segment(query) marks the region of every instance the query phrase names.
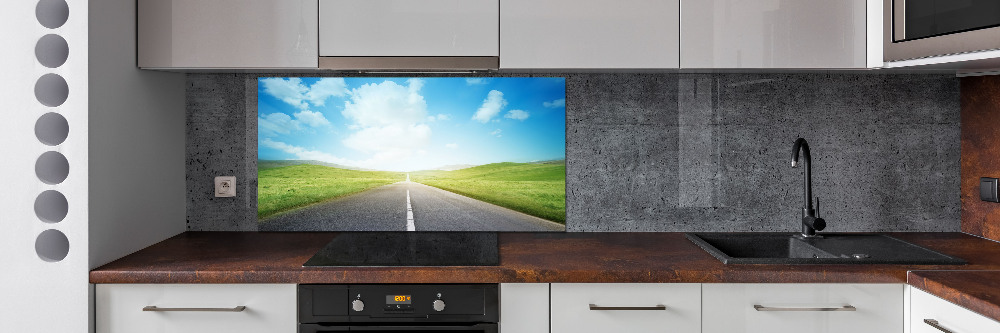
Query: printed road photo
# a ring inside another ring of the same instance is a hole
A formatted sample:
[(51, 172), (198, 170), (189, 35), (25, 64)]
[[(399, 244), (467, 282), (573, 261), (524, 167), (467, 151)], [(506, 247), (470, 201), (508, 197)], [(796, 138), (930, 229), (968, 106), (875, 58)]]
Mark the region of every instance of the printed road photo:
[(260, 231), (565, 231), (565, 79), (554, 78), (275, 78), (258, 79), (258, 218)]

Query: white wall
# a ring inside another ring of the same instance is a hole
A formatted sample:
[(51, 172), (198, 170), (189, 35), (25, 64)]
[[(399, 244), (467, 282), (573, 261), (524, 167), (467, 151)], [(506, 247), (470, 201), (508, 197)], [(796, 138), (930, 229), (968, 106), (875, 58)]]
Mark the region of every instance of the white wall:
[[(4, 1), (0, 6), (0, 38), (4, 43), (4, 52), (0, 53), (0, 101), (0, 229), (0, 253), (4, 254), (0, 276), (0, 332), (86, 332), (92, 328), (92, 294), (88, 279), (89, 270), (185, 230), (184, 139), (184, 79), (182, 74), (139, 71), (135, 66), (134, 0), (67, 0), (70, 18), (62, 25), (52, 29), (42, 26), (35, 17), (37, 0), (23, 1)], [(35, 56), (36, 42), (45, 34), (57, 34), (67, 41), (70, 53), (65, 63), (52, 69), (41, 65)], [(35, 82), (44, 74), (56, 74), (66, 79), (70, 94), (64, 103), (49, 107), (35, 99)], [(35, 136), (35, 125), (40, 116), (50, 111), (62, 115), (70, 126), (67, 139), (53, 146), (44, 144)], [(67, 178), (55, 184), (46, 184), (35, 175), (36, 160), (44, 152), (59, 152), (69, 163)], [(36, 252), (36, 237), (49, 228), (64, 233), (69, 243), (67, 256), (60, 261), (43, 261)], [(66, 217), (57, 222), (44, 222), (35, 214), (35, 198), (45, 190), (55, 190), (67, 197)]]
[[(3, 50), (0, 54), (0, 116), (0, 238), (0, 266), (0, 332), (86, 332), (89, 323), (88, 252), (88, 163), (88, 117), (88, 46), (87, 33), (88, 11), (87, 0), (68, 0), (69, 16), (65, 24), (55, 29), (44, 28), (35, 18), (36, 0), (23, 1), (3, 1), (0, 5), (0, 38), (3, 42)], [(43, 67), (35, 58), (35, 44), (40, 37), (51, 33), (61, 35), (70, 47), (67, 62), (56, 68)], [(48, 111), (64, 115), (69, 125), (69, 137), (57, 146), (46, 146), (35, 137), (34, 128), (36, 120)], [(34, 98), (34, 86), (39, 77), (50, 73), (60, 75), (67, 81), (69, 92), (67, 100), (57, 107), (45, 107)], [(67, 217), (57, 223), (42, 222), (33, 211), (35, 199), (43, 190), (57, 190), (68, 199)], [(69, 163), (69, 172), (65, 180), (55, 185), (44, 184), (35, 174), (35, 161), (43, 152), (54, 151), (63, 154)], [(57, 262), (43, 261), (35, 252), (35, 243), (39, 234), (49, 228), (64, 233), (69, 244), (67, 257)]]
[(183, 74), (139, 70), (136, 66), (135, 0), (90, 0), (90, 101), (89, 105), (90, 129), (90, 267), (95, 268), (184, 231), (186, 227), (185, 190), (185, 111)]

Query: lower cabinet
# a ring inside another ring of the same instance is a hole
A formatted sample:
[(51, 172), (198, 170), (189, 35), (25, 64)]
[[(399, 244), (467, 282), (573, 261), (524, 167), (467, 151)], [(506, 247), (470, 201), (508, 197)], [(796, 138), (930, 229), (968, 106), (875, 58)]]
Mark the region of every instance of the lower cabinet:
[(866, 333), (903, 332), (903, 319), (905, 286), (901, 284), (703, 284), (702, 314), (703, 318), (702, 326), (705, 333), (792, 333), (832, 333), (841, 332)]
[(549, 293), (550, 284), (544, 283), (503, 283), (499, 285), (500, 295), (500, 320), (499, 327), (501, 333), (549, 333), (550, 316)]
[(692, 333), (701, 332), (701, 284), (659, 284), (647, 283), (625, 284), (582, 284), (560, 283), (551, 285), (551, 333), (622, 332), (636, 333), (655, 332)]
[(910, 294), (910, 312), (909, 319), (910, 333), (939, 333), (943, 332), (956, 333), (1000, 332), (1000, 323), (957, 305), (915, 288), (909, 288)]
[(291, 284), (97, 284), (96, 289), (96, 333), (169, 332), (199, 333), (204, 332), (281, 333), (297, 331), (297, 316), (296, 285)]
[[(741, 284), (572, 283), (500, 284), (500, 333), (598, 333), (617, 332), (640, 333), (650, 332), (693, 333), (821, 333), (852, 332), (957, 333), (1000, 332), (1000, 323), (920, 290), (899, 284)], [(96, 289), (96, 333), (175, 332), (195, 333), (206, 332), (277, 333), (298, 331), (296, 284), (97, 284)]]

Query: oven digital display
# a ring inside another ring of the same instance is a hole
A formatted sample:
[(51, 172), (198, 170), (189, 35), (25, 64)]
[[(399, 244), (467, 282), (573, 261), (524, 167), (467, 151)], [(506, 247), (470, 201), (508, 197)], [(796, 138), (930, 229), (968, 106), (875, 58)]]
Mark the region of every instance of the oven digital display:
[(386, 295), (386, 304), (411, 304), (411, 295)]

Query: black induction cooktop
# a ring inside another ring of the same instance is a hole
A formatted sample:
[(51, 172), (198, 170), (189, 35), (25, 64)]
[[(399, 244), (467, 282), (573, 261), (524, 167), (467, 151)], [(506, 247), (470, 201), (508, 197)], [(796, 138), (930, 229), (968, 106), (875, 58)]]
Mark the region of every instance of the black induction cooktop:
[(305, 263), (303, 267), (354, 266), (495, 266), (499, 264), (499, 253), (497, 233), (489, 232), (344, 232), (336, 235), (334, 239)]

